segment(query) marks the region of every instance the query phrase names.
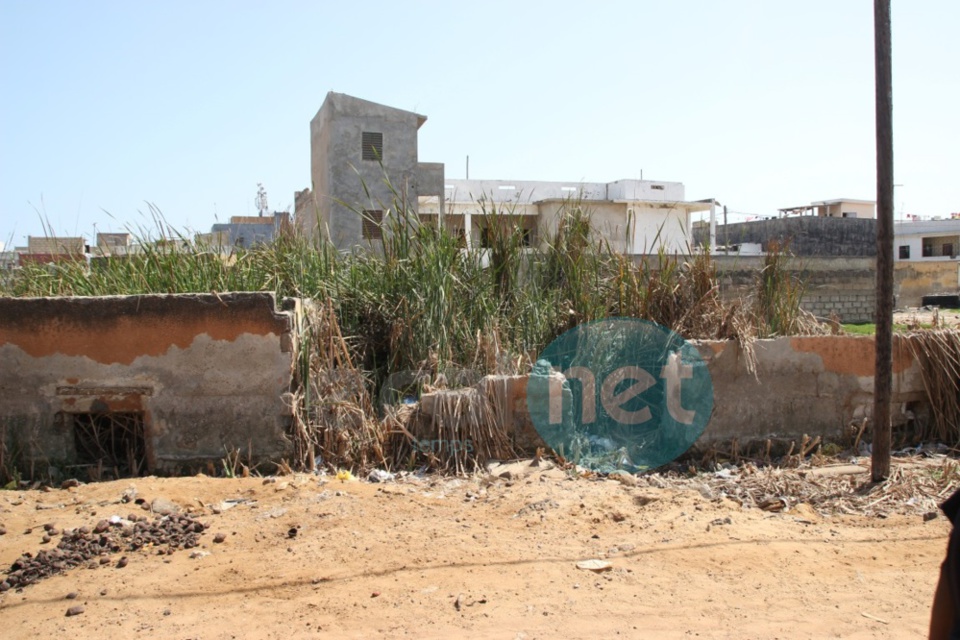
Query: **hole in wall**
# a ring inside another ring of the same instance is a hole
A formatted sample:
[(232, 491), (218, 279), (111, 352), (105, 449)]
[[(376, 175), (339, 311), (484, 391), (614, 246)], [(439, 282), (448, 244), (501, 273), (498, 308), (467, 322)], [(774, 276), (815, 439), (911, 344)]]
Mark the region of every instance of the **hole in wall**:
[(103, 480), (139, 476), (147, 471), (143, 412), (98, 412), (96, 413), (77, 413), (66, 416), (73, 419), (74, 441), (78, 465), (87, 467), (91, 480)]

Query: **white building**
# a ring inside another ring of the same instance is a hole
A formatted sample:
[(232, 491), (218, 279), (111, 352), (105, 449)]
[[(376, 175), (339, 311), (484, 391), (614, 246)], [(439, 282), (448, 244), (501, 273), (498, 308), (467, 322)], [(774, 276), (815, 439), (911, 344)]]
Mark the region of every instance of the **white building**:
[(960, 252), (960, 219), (948, 219), (944, 220), (913, 220), (894, 223), (894, 254), (895, 260), (955, 260)]
[(846, 198), (813, 202), (809, 205), (804, 205), (779, 209), (781, 217), (796, 215), (808, 215), (821, 217), (844, 218), (876, 218), (875, 201)]
[(687, 252), (692, 245), (690, 212), (708, 210), (711, 204), (686, 202), (682, 183), (641, 180), (621, 180), (609, 183), (543, 182), (508, 180), (446, 180), (444, 164), (419, 162), (417, 133), (427, 117), (331, 91), (311, 123), (311, 188), (295, 192), (296, 225), (307, 236), (324, 235), (341, 250), (374, 245), (382, 237), (384, 214), (398, 196), (409, 210), (418, 213), (424, 222), (442, 224), (451, 232), (462, 234), (467, 247), (485, 246), (485, 228), (492, 218), (486, 215), (496, 210), (500, 222), (521, 224), (528, 244), (535, 246), (556, 232), (558, 215), (568, 203), (577, 202), (591, 214), (594, 225), (615, 249), (629, 254), (654, 253), (662, 248), (670, 252)]
[(419, 218), (425, 224), (441, 224), (452, 233), (462, 235), (468, 247), (484, 247), (485, 231), (495, 210), (501, 221), (526, 229), (526, 244), (537, 246), (556, 233), (560, 216), (565, 207), (577, 205), (590, 214), (593, 226), (610, 244), (613, 250), (627, 254), (656, 253), (661, 247), (669, 253), (689, 253), (692, 247), (691, 212), (710, 210), (710, 203), (686, 201), (683, 183), (645, 180), (620, 180), (608, 183), (553, 182), (507, 180), (471, 180), (449, 179), (445, 181), (443, 201), (438, 197), (420, 197)]

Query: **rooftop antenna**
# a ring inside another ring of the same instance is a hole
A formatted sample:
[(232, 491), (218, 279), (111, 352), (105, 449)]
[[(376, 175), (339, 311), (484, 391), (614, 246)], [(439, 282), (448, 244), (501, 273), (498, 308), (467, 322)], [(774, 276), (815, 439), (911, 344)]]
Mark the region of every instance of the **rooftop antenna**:
[(268, 213), (268, 204), (266, 191), (262, 183), (258, 183), (258, 191), (255, 200), (255, 205), (259, 212), (259, 216), (262, 217)]

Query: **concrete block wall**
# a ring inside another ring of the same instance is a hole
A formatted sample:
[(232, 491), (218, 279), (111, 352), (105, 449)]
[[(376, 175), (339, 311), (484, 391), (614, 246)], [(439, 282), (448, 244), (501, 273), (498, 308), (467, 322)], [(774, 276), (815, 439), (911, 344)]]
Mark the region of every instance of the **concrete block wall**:
[[(876, 301), (875, 292), (875, 258), (828, 257), (792, 258), (787, 268), (791, 276), (799, 278), (805, 287), (801, 307), (819, 317), (828, 318), (835, 314), (844, 323), (864, 323), (873, 322)], [(715, 256), (722, 295), (727, 299), (750, 296), (755, 294), (757, 277), (764, 267), (764, 258), (755, 256)]]
[(290, 453), (286, 435), (290, 410), (285, 398), (290, 390), (293, 361), (292, 312), (278, 311), (273, 294), (260, 293), (122, 296), (81, 298), (0, 298), (0, 427), (8, 452), (18, 451), (42, 474), (46, 464), (83, 478), (82, 471), (70, 467), (78, 464), (76, 416), (131, 413), (142, 418), (146, 472), (174, 472), (203, 461), (220, 460), (234, 450), (275, 461)]

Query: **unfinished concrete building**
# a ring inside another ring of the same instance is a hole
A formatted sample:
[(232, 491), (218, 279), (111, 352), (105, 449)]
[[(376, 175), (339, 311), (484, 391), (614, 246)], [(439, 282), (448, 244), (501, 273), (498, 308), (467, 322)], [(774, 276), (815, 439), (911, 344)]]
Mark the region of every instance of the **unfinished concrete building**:
[(302, 192), (297, 194), (297, 224), (302, 232), (312, 237), (322, 234), (340, 249), (346, 250), (358, 245), (365, 246), (380, 237), (384, 213), (391, 209), (395, 198), (404, 203), (409, 210), (415, 212), (421, 196), (442, 196), (444, 183), (444, 166), (440, 163), (420, 163), (418, 157), (418, 130), (427, 120), (426, 116), (330, 91), (311, 124), (311, 175), (314, 197), (303, 198)]
[(687, 252), (691, 244), (691, 212), (709, 210), (710, 203), (686, 201), (683, 183), (645, 180), (620, 180), (607, 183), (527, 181), (523, 180), (445, 180), (444, 164), (418, 161), (418, 132), (427, 117), (331, 91), (311, 123), (311, 189), (295, 192), (296, 226), (312, 238), (321, 233), (343, 251), (378, 240), (390, 225), (380, 225), (396, 200), (404, 203), (408, 211), (417, 212), (422, 222), (440, 225), (463, 238), (465, 248), (484, 248), (491, 214), (495, 210), (501, 223), (513, 223), (526, 230), (525, 239), (533, 247), (555, 232), (561, 210), (575, 201), (592, 214), (595, 225), (616, 250), (629, 254), (656, 253), (661, 247), (670, 252)]

